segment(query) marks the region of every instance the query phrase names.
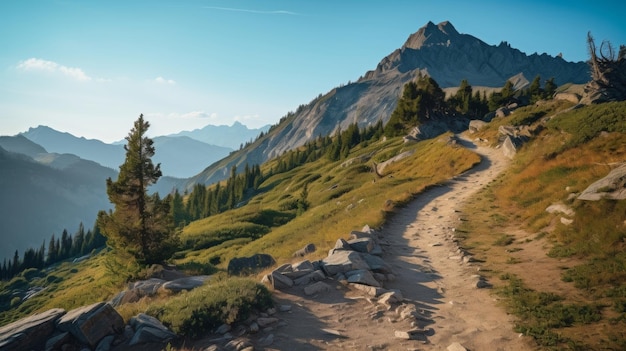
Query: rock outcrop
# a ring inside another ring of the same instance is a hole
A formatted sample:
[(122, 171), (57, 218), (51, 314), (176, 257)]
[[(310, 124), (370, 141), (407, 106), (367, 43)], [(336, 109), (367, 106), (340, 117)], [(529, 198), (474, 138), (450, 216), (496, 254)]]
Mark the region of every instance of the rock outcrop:
[[(553, 57), (546, 54), (527, 55), (504, 42), (496, 46), (488, 44), (468, 34), (459, 33), (449, 21), (436, 24), (429, 22), (415, 33), (409, 36), (405, 43), (380, 61), (376, 68), (366, 73), (356, 81), (334, 89), (313, 99), (310, 103), (301, 106), (253, 144), (212, 165), (186, 183), (187, 189), (198, 183), (209, 184), (222, 179), (229, 174), (228, 170), (234, 165), (249, 164), (258, 164), (305, 144), (321, 135), (331, 135), (338, 129), (345, 130), (353, 123), (357, 122), (360, 128), (373, 125), (380, 121), (386, 123), (396, 106), (404, 85), (421, 74), (431, 76), (442, 88), (458, 86), (462, 79), (467, 79), (472, 86), (502, 87), (508, 78), (516, 77), (516, 89), (530, 78), (537, 76), (554, 77), (557, 85), (569, 82), (583, 84), (589, 80), (588, 67), (584, 62), (568, 62), (559, 57)], [(420, 138), (431, 137), (436, 126), (420, 126)]]
[(622, 164), (622, 165), (614, 169), (605, 177), (593, 183), (584, 190), (578, 197), (579, 200), (597, 201), (603, 199), (623, 200), (626, 199), (626, 164)]
[(161, 345), (165, 342), (174, 339), (176, 335), (154, 318), (143, 314), (131, 318), (129, 325), (125, 325), (122, 318), (110, 304), (102, 302), (72, 310), (68, 312), (62, 309), (53, 309), (17, 321), (0, 328), (0, 350), (7, 351), (38, 350), (92, 350), (99, 351), (110, 350), (114, 345), (126, 350), (135, 345), (156, 344)]

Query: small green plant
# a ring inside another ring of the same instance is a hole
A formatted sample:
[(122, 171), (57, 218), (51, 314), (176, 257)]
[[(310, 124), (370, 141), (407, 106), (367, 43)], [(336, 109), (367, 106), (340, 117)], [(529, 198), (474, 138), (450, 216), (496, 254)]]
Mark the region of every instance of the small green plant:
[(178, 334), (189, 337), (196, 337), (210, 331), (224, 323), (229, 324), (245, 320), (255, 311), (263, 311), (273, 305), (271, 294), (266, 287), (249, 279), (239, 278), (231, 278), (195, 289), (190, 292), (181, 294), (168, 300), (163, 303), (154, 305), (148, 308), (147, 313), (157, 318)]

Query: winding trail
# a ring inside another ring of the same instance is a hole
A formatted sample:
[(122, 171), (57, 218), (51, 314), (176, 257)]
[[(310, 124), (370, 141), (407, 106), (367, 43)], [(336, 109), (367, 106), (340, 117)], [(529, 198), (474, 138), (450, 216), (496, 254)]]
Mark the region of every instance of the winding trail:
[[(385, 282), (387, 289), (400, 289), (407, 303), (416, 305), (419, 316), (411, 323), (400, 318), (394, 310), (388, 310), (357, 293), (347, 291), (338, 282), (335, 290), (328, 294), (312, 298), (276, 291), (278, 303), (291, 304), (294, 308), (278, 317), (285, 321), (267, 350), (334, 350), (338, 349), (359, 350), (443, 350), (456, 341), (469, 350), (532, 350), (532, 341), (513, 332), (513, 316), (508, 316), (488, 289), (476, 288), (479, 263), (464, 263), (453, 238), (454, 230), (461, 220), (459, 210), (467, 200), (507, 168), (509, 161), (500, 150), (479, 146), (461, 136), (458, 144), (481, 155), (481, 163), (467, 172), (451, 180), (445, 185), (429, 189), (396, 213), (381, 231), (385, 253), (384, 258), (393, 268), (396, 278), (393, 282)], [(395, 337), (394, 331), (420, 329), (424, 331), (416, 340), (405, 340)]]

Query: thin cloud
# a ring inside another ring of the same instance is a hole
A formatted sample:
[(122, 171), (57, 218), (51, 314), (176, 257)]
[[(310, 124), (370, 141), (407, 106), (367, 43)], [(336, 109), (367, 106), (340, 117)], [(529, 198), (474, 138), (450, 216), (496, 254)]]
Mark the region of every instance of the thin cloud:
[(248, 9), (236, 8), (222, 7), (208, 6), (203, 7), (208, 9), (224, 11), (239, 12), (251, 13), (256, 14), (279, 15), (299, 15), (298, 13), (290, 11), (282, 10), (260, 10)]
[(176, 84), (176, 82), (175, 81), (170, 79), (166, 79), (160, 76), (156, 78), (153, 80), (157, 83), (162, 84)]
[(78, 68), (65, 66), (52, 61), (45, 60), (36, 58), (29, 58), (28, 60), (22, 61), (18, 64), (17, 68), (24, 71), (43, 71), (55, 73), (60, 73), (71, 78), (81, 81), (88, 81), (93, 80), (82, 69)]

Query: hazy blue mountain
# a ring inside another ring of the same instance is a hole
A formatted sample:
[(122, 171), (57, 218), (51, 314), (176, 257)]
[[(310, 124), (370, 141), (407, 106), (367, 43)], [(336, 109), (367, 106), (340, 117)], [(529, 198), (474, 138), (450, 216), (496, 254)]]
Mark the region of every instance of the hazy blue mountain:
[[(156, 151), (153, 161), (161, 164), (161, 169), (164, 175), (179, 178), (190, 177), (198, 173), (211, 164), (227, 156), (232, 150), (231, 148), (213, 145), (185, 136), (175, 137), (157, 137), (153, 138)], [(120, 165), (124, 162), (125, 156), (124, 143), (108, 144), (98, 140), (77, 137), (69, 133), (61, 132), (46, 126), (38, 126), (20, 134), (22, 136), (41, 146), (50, 153), (67, 154), (72, 154), (86, 160), (92, 160), (104, 166), (118, 170)], [(241, 134), (237, 140), (243, 140)], [(33, 149), (31, 153), (38, 151)]]
[(36, 154), (34, 158), (25, 154), (7, 151), (1, 145), (12, 145), (13, 150), (23, 148), (24, 143), (20, 136), (0, 138), (0, 212), (0, 258), (12, 256), (15, 250), (19, 250), (21, 256), (28, 247), (38, 248), (45, 239), (47, 247), (51, 233), (60, 235), (63, 229), (67, 229), (73, 234), (81, 221), (89, 229), (93, 224), (100, 209), (109, 209), (111, 206), (106, 195), (105, 179), (109, 177), (116, 178), (117, 174), (113, 169), (104, 167), (95, 162), (81, 159), (74, 155), (65, 155), (42, 153)]
[(227, 156), (233, 150), (230, 148), (212, 145), (185, 136), (171, 137), (162, 136), (153, 138), (155, 148), (156, 152), (153, 158), (153, 163), (160, 163), (162, 172), (165, 175), (178, 178), (185, 178), (190, 177), (200, 172), (211, 164)]
[[(228, 176), (228, 170), (235, 164), (238, 168), (248, 164), (259, 164), (306, 143), (320, 136), (332, 135), (338, 129), (345, 130), (355, 121), (362, 128), (380, 121), (387, 122), (406, 83), (421, 75), (428, 75), (435, 79), (442, 88), (458, 86), (462, 79), (467, 79), (471, 86), (502, 87), (508, 79), (514, 77), (519, 81), (530, 81), (538, 74), (544, 79), (553, 77), (558, 85), (569, 82), (578, 84), (587, 82), (590, 78), (588, 65), (583, 62), (572, 62), (545, 54), (526, 54), (504, 42), (497, 45), (490, 45), (471, 35), (459, 33), (449, 21), (436, 24), (429, 22), (409, 37), (401, 47), (382, 59), (375, 69), (367, 72), (355, 82), (335, 88), (314, 98), (310, 103), (301, 105), (297, 110), (286, 115), (261, 138), (249, 147), (235, 153), (208, 168), (188, 181), (186, 187), (199, 183), (211, 184)], [(580, 38), (582, 46), (585, 38)]]
[(255, 140), (261, 132), (265, 133), (269, 129), (269, 125), (256, 129), (250, 129), (239, 122), (234, 122), (233, 126), (219, 125), (221, 126), (208, 125), (202, 128), (191, 131), (182, 131), (178, 133), (169, 135), (167, 136), (186, 136), (203, 142), (208, 144), (221, 146), (236, 150), (240, 148), (241, 144), (245, 144), (246, 142)]
[(83, 137), (77, 137), (69, 133), (61, 132), (49, 127), (41, 125), (35, 128), (29, 128), (29, 130), (20, 134), (45, 148), (49, 153), (69, 154), (73, 154), (83, 159), (94, 161), (104, 166), (112, 168), (117, 170), (123, 162), (125, 157), (125, 153), (122, 145), (116, 145), (108, 144), (96, 139), (87, 139)]

